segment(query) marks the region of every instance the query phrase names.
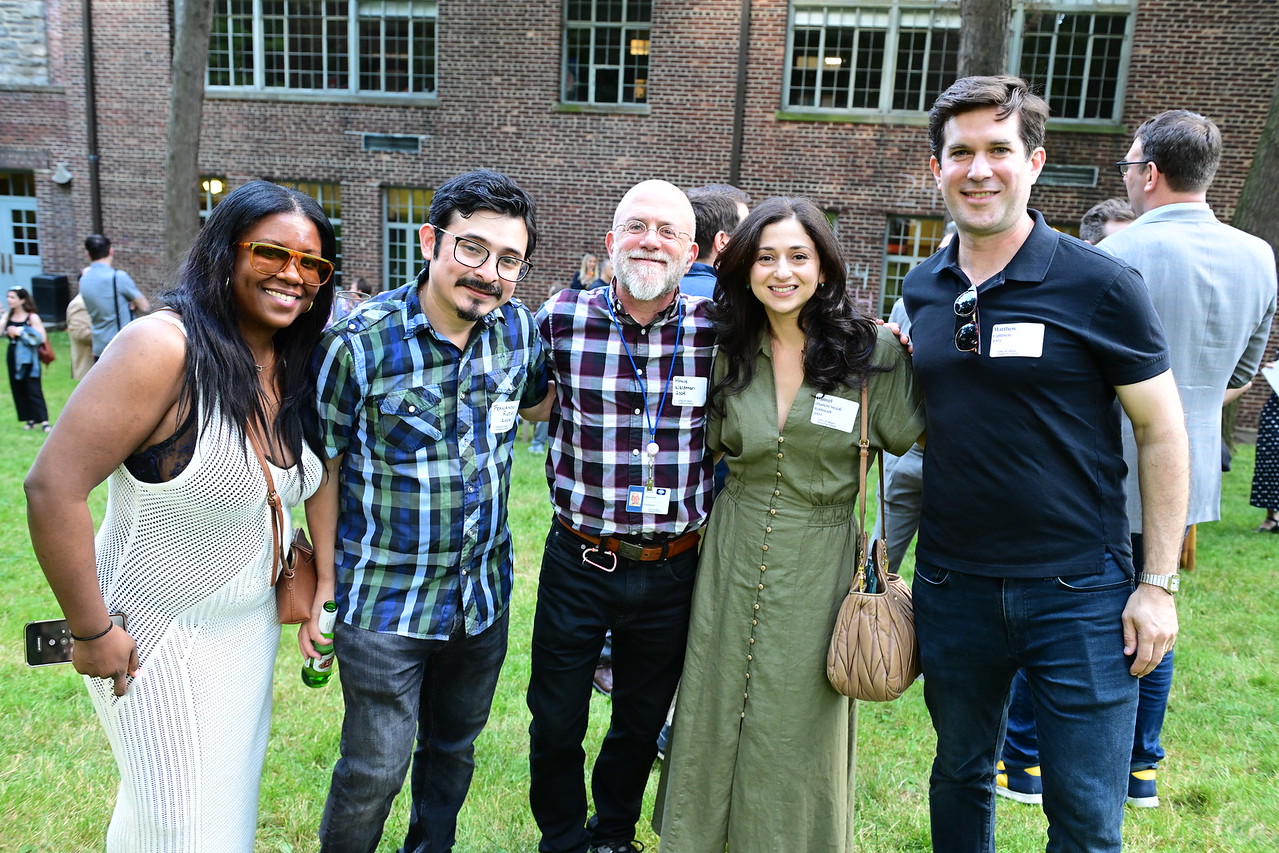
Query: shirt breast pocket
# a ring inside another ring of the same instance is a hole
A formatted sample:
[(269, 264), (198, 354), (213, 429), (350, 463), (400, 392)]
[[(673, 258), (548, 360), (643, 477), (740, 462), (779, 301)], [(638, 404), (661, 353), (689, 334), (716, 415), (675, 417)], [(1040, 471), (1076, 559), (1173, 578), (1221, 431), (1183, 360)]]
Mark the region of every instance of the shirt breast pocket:
[(477, 378), (475, 397), (478, 411), (477, 416), (487, 419), (489, 432), (495, 435), (502, 435), (514, 427), (523, 387), (522, 378), (525, 368), (521, 365), (516, 367), (491, 371)]
[(382, 445), (383, 456), (392, 461), (404, 461), (418, 458), (424, 450), (442, 438), (443, 434), (439, 408), (442, 398), (439, 386), (425, 386), (389, 392), (377, 401), (378, 422), (376, 431)]

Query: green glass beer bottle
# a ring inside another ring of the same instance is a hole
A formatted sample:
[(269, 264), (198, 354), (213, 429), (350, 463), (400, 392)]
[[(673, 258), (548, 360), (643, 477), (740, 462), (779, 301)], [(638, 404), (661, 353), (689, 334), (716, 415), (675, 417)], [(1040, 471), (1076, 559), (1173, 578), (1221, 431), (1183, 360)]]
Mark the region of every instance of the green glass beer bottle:
[(319, 629), (321, 634), (330, 641), (322, 645), (313, 643), (316, 650), (322, 654), (320, 658), (305, 657), (301, 669), (301, 680), (308, 687), (316, 688), (324, 686), (331, 679), (335, 656), (332, 641), (336, 619), (337, 607), (335, 600), (326, 601), (319, 617)]

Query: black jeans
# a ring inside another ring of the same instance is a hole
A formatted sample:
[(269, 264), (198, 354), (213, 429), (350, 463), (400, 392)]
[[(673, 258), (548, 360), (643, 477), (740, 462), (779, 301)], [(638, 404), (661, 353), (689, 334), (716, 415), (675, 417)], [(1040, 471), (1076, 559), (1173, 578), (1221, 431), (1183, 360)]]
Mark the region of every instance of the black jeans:
[(48, 420), (47, 407), (43, 396), (40, 376), (27, 376), (20, 379), (15, 377), (16, 371), (14, 345), (10, 344), (6, 355), (9, 380), (17, 416), (20, 421), (40, 423)]
[[(532, 642), (531, 674), (527, 700), (531, 712), (530, 805), (542, 835), (538, 848), (541, 853), (584, 853), (588, 845), (633, 840), (644, 791), (656, 754), (656, 739), (662, 727), (682, 670), (697, 557), (696, 548), (667, 560), (641, 562), (619, 558), (612, 574), (583, 563), (582, 553), (590, 545), (553, 521), (547, 538), (541, 572)], [(592, 680), (606, 633), (611, 627), (614, 683), (611, 724), (594, 766), (591, 785), (596, 814), (587, 824), (583, 741), (587, 730)]]

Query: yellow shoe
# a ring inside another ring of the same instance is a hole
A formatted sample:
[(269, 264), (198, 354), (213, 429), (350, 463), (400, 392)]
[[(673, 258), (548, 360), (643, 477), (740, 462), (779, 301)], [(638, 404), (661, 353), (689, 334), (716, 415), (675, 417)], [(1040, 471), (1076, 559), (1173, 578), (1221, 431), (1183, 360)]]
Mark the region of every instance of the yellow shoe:
[(1156, 778), (1156, 769), (1151, 768), (1133, 771), (1130, 775), (1128, 789), (1127, 803), (1137, 808), (1157, 808), (1160, 803), (1157, 795)]
[(1039, 765), (1021, 768), (1008, 768), (1002, 760), (997, 763), (998, 772), (995, 781), (995, 793), (1021, 803), (1034, 804), (1042, 804), (1042, 790), (1041, 769)]

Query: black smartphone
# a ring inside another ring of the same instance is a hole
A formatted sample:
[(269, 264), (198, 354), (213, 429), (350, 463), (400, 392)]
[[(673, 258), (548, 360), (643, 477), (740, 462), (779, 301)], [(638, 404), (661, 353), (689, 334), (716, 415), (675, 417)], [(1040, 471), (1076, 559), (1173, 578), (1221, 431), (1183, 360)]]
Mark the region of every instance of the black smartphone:
[[(26, 662), (28, 666), (35, 667), (70, 662), (74, 643), (65, 618), (27, 622), (25, 628)], [(123, 629), (125, 625), (125, 618), (123, 613), (112, 613), (109, 618), (115, 626)]]

